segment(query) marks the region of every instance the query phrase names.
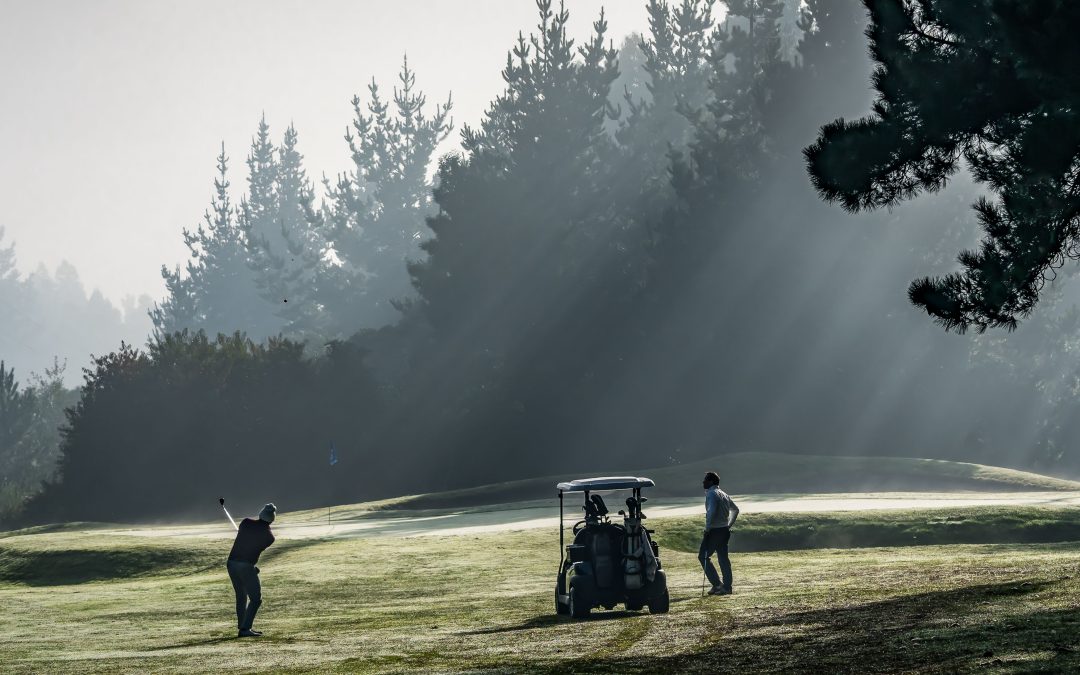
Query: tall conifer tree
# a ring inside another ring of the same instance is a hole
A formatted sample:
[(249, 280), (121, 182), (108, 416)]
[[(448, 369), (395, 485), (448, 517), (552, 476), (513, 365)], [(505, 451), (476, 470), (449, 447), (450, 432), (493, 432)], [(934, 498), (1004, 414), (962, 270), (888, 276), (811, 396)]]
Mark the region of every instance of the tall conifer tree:
[(328, 313), (332, 315), (339, 334), (347, 336), (361, 328), (377, 328), (399, 318), (398, 305), (415, 297), (405, 265), (423, 255), (419, 244), (430, 235), (424, 219), (432, 213), (431, 185), (427, 172), (437, 148), (451, 131), (451, 98), (428, 114), (426, 96), (416, 88), (415, 74), (405, 58), (391, 101), (384, 100), (374, 79), (368, 87), (370, 98), (365, 106), (358, 95), (351, 100), (355, 117), (345, 136), (351, 152), (354, 169), (339, 176), (334, 183), (326, 182), (328, 202), (320, 214), (323, 230), (341, 264), (328, 270), (321, 297)]
[(419, 404), (438, 394), (433, 381), (455, 383), (461, 396), (449, 406), (435, 398), (432, 413), (449, 425), (453, 443), (465, 457), (489, 457), (500, 448), (539, 448), (553, 428), (570, 429), (582, 398), (595, 396), (611, 363), (619, 358), (605, 329), (617, 330), (623, 297), (629, 290), (619, 267), (628, 263), (626, 251), (619, 247), (619, 190), (610, 189), (616, 147), (603, 125), (613, 112), (609, 104), (610, 88), (618, 73), (615, 50), (607, 43), (604, 15), (594, 23), (592, 35), (578, 47), (567, 33), (568, 12), (546, 0), (537, 1), (540, 22), (535, 35), (518, 37), (502, 74), (507, 87), (493, 102), (478, 128), (466, 127), (462, 133), (465, 155), (444, 158), (435, 195), (440, 212), (428, 221), (436, 236), (423, 245), (429, 259), (410, 266), (421, 301), (420, 308), (433, 327), (433, 348), (419, 358), (414, 385)]
[(269, 140), (269, 129), (263, 118), (248, 157), (249, 175), (249, 191), (241, 206), (239, 220), (248, 247), (250, 264), (259, 290), (269, 305), (277, 307), (275, 314), (285, 322), (284, 332), (292, 336), (313, 338), (326, 337), (324, 309), (319, 301), (325, 253), (327, 245), (318, 229), (318, 220), (314, 211), (314, 189), (303, 166), (303, 157), (298, 148), (298, 135), (293, 124), (286, 129), (281, 145), (275, 149)]
[(183, 237), (190, 254), (184, 274), (178, 269), (171, 271), (163, 267), (162, 272), (170, 295), (152, 313), (156, 334), (160, 337), (187, 328), (206, 331), (210, 336), (219, 333), (231, 334), (239, 329), (258, 341), (281, 331), (282, 321), (273, 316), (273, 309), (262, 298), (251, 271), (244, 233), (237, 225), (234, 210), (228, 193), (227, 162), (223, 145), (217, 161), (218, 176), (214, 180), (215, 192), (203, 223), (194, 231), (184, 230)]

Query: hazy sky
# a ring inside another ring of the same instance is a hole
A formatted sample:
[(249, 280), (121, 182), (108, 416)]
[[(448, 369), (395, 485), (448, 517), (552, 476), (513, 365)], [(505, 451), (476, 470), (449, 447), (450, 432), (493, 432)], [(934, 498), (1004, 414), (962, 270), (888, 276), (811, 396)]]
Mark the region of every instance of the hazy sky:
[[(0, 0), (0, 117), (4, 138), (0, 161), (0, 226), (6, 227), (6, 244), (14, 240), (20, 268), (27, 273), (43, 262), (51, 270), (65, 258), (76, 266), (87, 289), (98, 288), (114, 302), (129, 294), (163, 295), (160, 264), (176, 265), (186, 258), (180, 229), (197, 225), (209, 202), (216, 155), (223, 140), (231, 160), (233, 192), (238, 197), (245, 181), (243, 161), (260, 114), (264, 111), (277, 139), (290, 121), (296, 124), (309, 175), (315, 178), (345, 169), (350, 160), (342, 134), (352, 115), (349, 100), (374, 77), (388, 90), (406, 52), (431, 103), (453, 92), (455, 124), (478, 121), (489, 100), (502, 89), (500, 69), (519, 29), (530, 30), (536, 23), (534, 0), (308, 0), (236, 0), (167, 2), (143, 0)], [(646, 30), (645, 0), (567, 0), (574, 37), (583, 38), (604, 5), (616, 46), (627, 32)]]

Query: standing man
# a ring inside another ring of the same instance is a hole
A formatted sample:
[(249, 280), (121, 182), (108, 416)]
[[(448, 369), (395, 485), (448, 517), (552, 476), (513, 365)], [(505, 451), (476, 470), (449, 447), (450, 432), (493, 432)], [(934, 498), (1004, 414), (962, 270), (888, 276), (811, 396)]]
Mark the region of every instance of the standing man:
[(263, 634), (259, 631), (252, 630), (253, 621), (262, 601), (258, 567), (256, 565), (261, 553), (275, 541), (269, 525), (275, 520), (276, 510), (275, 504), (269, 503), (260, 511), (258, 519), (244, 518), (237, 528), (237, 534), (227, 562), (227, 568), (235, 593), (238, 630), (238, 637), (256, 637)]
[[(732, 593), (732, 572), (728, 552), (731, 527), (735, 522), (740, 512), (738, 507), (729, 496), (719, 488), (719, 475), (711, 471), (704, 474), (703, 487), (705, 491), (706, 519), (702, 542), (699, 551), (699, 560), (712, 586), (709, 595), (727, 595)], [(721, 579), (709, 558), (715, 551), (722, 575)]]

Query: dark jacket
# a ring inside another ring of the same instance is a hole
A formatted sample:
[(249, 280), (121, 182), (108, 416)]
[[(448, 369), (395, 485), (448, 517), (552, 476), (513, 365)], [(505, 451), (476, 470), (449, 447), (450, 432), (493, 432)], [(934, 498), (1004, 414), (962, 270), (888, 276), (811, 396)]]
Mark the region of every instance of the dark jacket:
[(270, 524), (260, 519), (244, 518), (239, 525), (236, 537), (228, 559), (253, 564), (258, 562), (261, 553), (276, 540), (270, 530)]

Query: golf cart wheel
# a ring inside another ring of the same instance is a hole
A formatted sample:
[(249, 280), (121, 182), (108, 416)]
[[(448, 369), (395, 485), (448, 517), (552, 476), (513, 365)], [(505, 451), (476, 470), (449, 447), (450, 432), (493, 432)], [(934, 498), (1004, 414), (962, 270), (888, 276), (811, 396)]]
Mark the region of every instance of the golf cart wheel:
[(582, 600), (580, 591), (573, 586), (571, 586), (569, 594), (569, 604), (568, 608), (570, 615), (574, 618), (586, 618), (590, 612), (590, 607)]
[(649, 612), (652, 614), (658, 614), (667, 613), (669, 609), (669, 594), (666, 589), (662, 595), (649, 601), (648, 604)]
[(570, 613), (570, 610), (568, 606), (560, 601), (559, 587), (557, 583), (555, 591), (555, 608), (556, 614), (561, 615), (565, 615)]

